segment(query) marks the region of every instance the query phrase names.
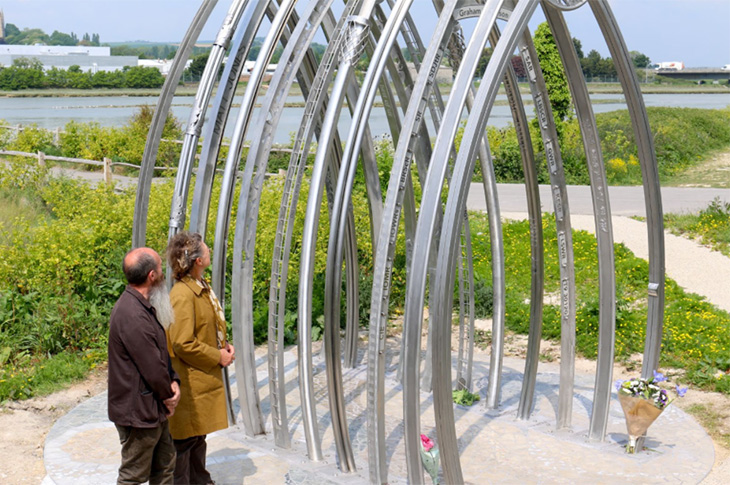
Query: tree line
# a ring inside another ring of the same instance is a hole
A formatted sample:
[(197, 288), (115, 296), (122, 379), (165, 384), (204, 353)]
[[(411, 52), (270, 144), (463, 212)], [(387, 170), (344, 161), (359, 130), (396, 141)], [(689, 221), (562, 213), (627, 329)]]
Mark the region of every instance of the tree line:
[(15, 25), (8, 22), (5, 26), (5, 43), (13, 45), (32, 45), (39, 44), (61, 46), (74, 46), (78, 45), (87, 46), (100, 46), (100, 37), (98, 33), (85, 33), (80, 40), (74, 32), (69, 33), (60, 32), (55, 30), (51, 35), (46, 34), (42, 29), (36, 28), (25, 28), (21, 30)]
[[(592, 49), (586, 57), (583, 52), (581, 40), (573, 38), (573, 44), (580, 62), (584, 77), (589, 81), (598, 78), (602, 80), (616, 80), (617, 74), (612, 58), (608, 57), (602, 57), (598, 50)], [(644, 54), (638, 51), (630, 51), (631, 58), (636, 69), (644, 69), (652, 66), (650, 58)], [(477, 77), (482, 77), (485, 71), (492, 54), (493, 49), (488, 47), (483, 50), (476, 72)], [(512, 64), (515, 70), (515, 74), (521, 78), (526, 77), (527, 74), (521, 57), (516, 55), (512, 60)], [(552, 39), (552, 35), (549, 30), (544, 29), (541, 33), (536, 35), (536, 44), (538, 35), (545, 36)]]
[(103, 88), (160, 88), (164, 82), (164, 78), (157, 68), (136, 66), (114, 71), (99, 71), (95, 73), (84, 71), (77, 65), (72, 65), (66, 70), (54, 67), (44, 71), (43, 66), (37, 59), (20, 58), (15, 60), (10, 67), (0, 67), (0, 90), (11, 91), (27, 89), (62, 88), (82, 89)]

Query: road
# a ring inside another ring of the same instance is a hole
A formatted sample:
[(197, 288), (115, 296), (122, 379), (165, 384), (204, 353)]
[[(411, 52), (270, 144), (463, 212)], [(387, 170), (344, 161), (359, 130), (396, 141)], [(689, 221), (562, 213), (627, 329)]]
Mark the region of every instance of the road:
[[(730, 203), (730, 189), (665, 187), (661, 189), (663, 209), (664, 213), (698, 212), (707, 207), (713, 199), (718, 198), (724, 202)], [(643, 191), (643, 187), (610, 186), (609, 191), (611, 213), (615, 216), (646, 216)], [(500, 211), (504, 213), (527, 213), (527, 206), (525, 189), (523, 184), (498, 184)], [(593, 210), (589, 186), (568, 185), (568, 201), (571, 215), (593, 215)], [(467, 201), (467, 209), (486, 211), (486, 200), (481, 183), (472, 183)], [(544, 212), (553, 212), (550, 185), (540, 185), (540, 198)]]

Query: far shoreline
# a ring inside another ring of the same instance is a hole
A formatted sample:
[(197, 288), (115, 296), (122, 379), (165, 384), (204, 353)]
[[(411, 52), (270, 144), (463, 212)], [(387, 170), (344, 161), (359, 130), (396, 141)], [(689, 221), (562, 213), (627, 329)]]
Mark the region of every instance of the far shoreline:
[[(161, 89), (151, 89), (147, 88), (137, 89), (122, 88), (120, 89), (33, 89), (13, 91), (0, 91), (0, 98), (68, 97), (106, 97), (117, 96), (140, 97), (156, 97), (160, 95)], [(643, 94), (730, 94), (730, 84), (673, 85), (639, 84)], [(590, 94), (622, 94), (623, 90), (620, 83), (586, 83)], [(176, 88), (175, 96), (195, 96), (198, 89), (198, 84), (187, 84)], [(520, 83), (520, 91), (524, 94), (529, 94), (529, 86), (525, 83)], [(441, 83), (440, 87), (444, 95), (450, 91), (450, 85)], [(298, 86), (294, 84), (291, 94), (296, 95), (299, 91)], [(247, 83), (239, 83), (239, 89), (244, 89)], [(504, 91), (502, 86), (500, 92)]]

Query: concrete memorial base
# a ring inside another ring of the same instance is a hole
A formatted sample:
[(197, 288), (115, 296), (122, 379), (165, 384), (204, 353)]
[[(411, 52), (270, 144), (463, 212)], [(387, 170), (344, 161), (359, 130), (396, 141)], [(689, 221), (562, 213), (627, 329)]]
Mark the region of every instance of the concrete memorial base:
[[(628, 438), (623, 413), (614, 392), (612, 399), (606, 441), (593, 443), (587, 439), (594, 380), (593, 375), (576, 375), (572, 430), (555, 430), (559, 373), (557, 363), (540, 363), (534, 411), (531, 418), (523, 421), (516, 418), (524, 361), (516, 358), (505, 358), (502, 386), (502, 404), (498, 410), (485, 410), (483, 404), (489, 360), (488, 353), (477, 352), (474, 365), (475, 387), (483, 399), (470, 407), (455, 405), (456, 428), (464, 477), (467, 483), (700, 483), (715, 463), (713, 443), (700, 425), (677, 407), (670, 405), (650, 428), (645, 444), (648, 449), (633, 455), (626, 454), (624, 448)], [(362, 355), (358, 368), (343, 371), (349, 428), (358, 469), (356, 473), (343, 474), (338, 469), (326, 395), (324, 359), (319, 352), (315, 353), (315, 385), (319, 426), (325, 460), (311, 463), (306, 454), (297, 381), (296, 348), (286, 352), (286, 386), (290, 429), (293, 433), (292, 449), (286, 450), (275, 447), (270, 421), (265, 436), (247, 437), (239, 425), (213, 434), (208, 437), (208, 467), (217, 484), (264, 483), (310, 484), (353, 484), (368, 483), (366, 400), (366, 366)], [(47, 436), (44, 455), (47, 474), (44, 485), (115, 484), (120, 450), (116, 429), (106, 418), (106, 392), (82, 403), (58, 421)], [(390, 484), (407, 484), (403, 439), (402, 390), (396, 379), (396, 366), (392, 358), (400, 343), (389, 341), (389, 348), (385, 397), (388, 476)], [(421, 392), (421, 430), (437, 443), (431, 393)], [(259, 349), (256, 362), (264, 415), (269, 419), (268, 376), (264, 349)]]

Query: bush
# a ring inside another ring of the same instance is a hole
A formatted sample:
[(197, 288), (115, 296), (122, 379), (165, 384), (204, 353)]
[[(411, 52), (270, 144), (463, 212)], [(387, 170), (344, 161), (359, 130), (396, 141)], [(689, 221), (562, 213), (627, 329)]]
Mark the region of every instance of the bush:
[[(660, 177), (664, 178), (680, 173), (705, 158), (708, 153), (730, 146), (730, 108), (719, 110), (710, 110), (690, 108), (651, 108), (647, 109), (654, 138)], [(633, 131), (627, 110), (596, 114), (597, 123), (608, 183), (614, 185), (641, 185), (642, 178)], [(524, 178), (519, 144), (514, 127), (510, 126), (500, 129), (489, 126), (487, 130), (497, 181), (504, 183), (523, 182)], [(567, 184), (588, 184), (590, 180), (578, 121), (574, 118), (558, 124), (561, 151)], [(549, 183), (544, 151), (539, 130), (535, 123), (530, 123), (530, 131), (538, 169), (538, 182)], [(463, 133), (463, 126), (457, 137), (457, 146)], [(478, 172), (474, 180), (482, 180)]]

